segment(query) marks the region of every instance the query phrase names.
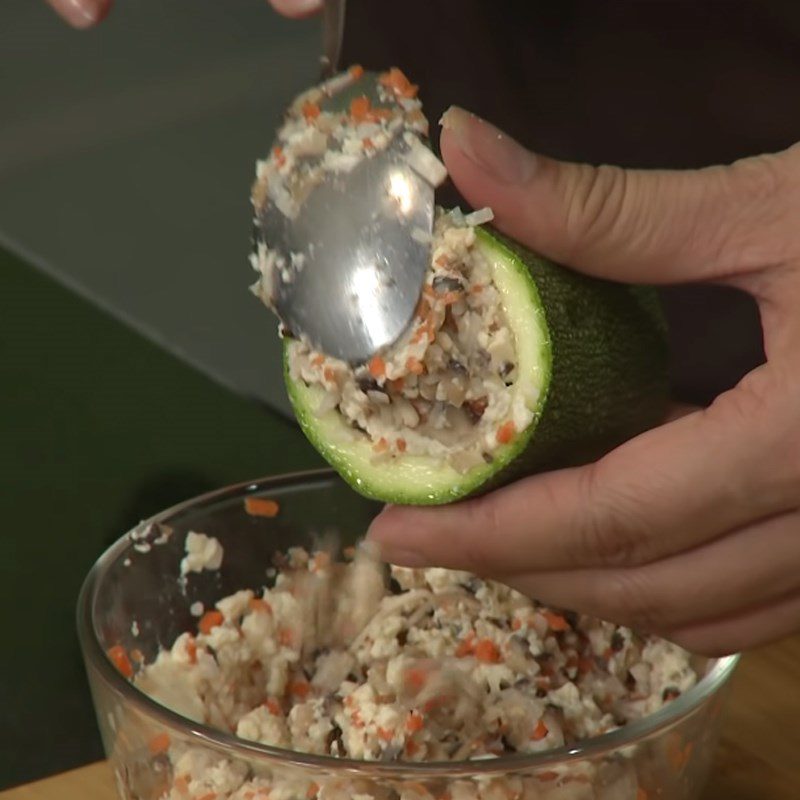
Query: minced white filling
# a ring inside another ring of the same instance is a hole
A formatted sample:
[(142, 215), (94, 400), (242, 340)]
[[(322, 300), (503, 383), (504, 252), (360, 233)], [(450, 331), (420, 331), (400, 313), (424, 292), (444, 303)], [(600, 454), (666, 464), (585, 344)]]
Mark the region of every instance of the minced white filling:
[[(687, 653), (671, 643), (588, 617), (559, 613), (499, 584), (466, 573), (440, 569), (391, 568), (390, 578), (367, 550), (360, 550), (352, 561), (335, 563), (327, 553), (292, 549), (282, 564), (273, 587), (260, 593), (243, 590), (217, 602), (218, 619), (210, 630), (185, 633), (135, 676), (138, 688), (187, 717), (258, 742), (311, 753), (370, 760), (434, 761), (492, 757), (509, 753), (534, 753), (600, 734), (656, 711), (697, 682)], [(264, 773), (249, 777), (236, 763), (174, 741), (168, 749), (174, 783), (165, 795), (174, 798), (217, 792), (219, 799), (247, 797), (244, 791), (325, 800), (335, 787), (348, 788), (339, 777), (312, 787), (307, 778)], [(557, 768), (560, 788), (576, 783), (588, 792), (596, 779), (607, 788), (614, 769), (621, 790), (602, 797), (636, 797), (636, 776), (625, 760), (613, 759), (599, 767), (583, 762)], [(462, 791), (490, 800), (488, 785), (466, 783)], [(536, 777), (527, 796), (538, 799), (542, 785)]]
[(185, 538), (185, 555), (180, 564), (181, 575), (185, 576), (190, 572), (200, 572), (204, 570), (218, 570), (222, 563), (224, 552), (223, 547), (217, 539), (204, 534), (190, 531)]
[(515, 389), (518, 373), (514, 336), (505, 314), (501, 296), (492, 280), (492, 267), (476, 246), (475, 227), (457, 223), (450, 214), (440, 214), (436, 222), (430, 267), (414, 322), (397, 343), (365, 364), (354, 366), (320, 353), (301, 340), (290, 343), (290, 366), (292, 379), (323, 388), (325, 394), (317, 412), (323, 414), (335, 409), (353, 430), (371, 443), (375, 461), (418, 455), (437, 457), (463, 473), (483, 462), (491, 462), (495, 450), (511, 441), (532, 421), (532, 410)]

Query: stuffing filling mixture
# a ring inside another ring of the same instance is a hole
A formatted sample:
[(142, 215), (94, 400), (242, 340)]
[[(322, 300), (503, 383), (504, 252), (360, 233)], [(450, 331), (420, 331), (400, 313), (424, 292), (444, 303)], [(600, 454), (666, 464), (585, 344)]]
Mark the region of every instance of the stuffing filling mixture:
[[(306, 198), (330, 174), (347, 174), (363, 161), (392, 146), (399, 148), (411, 168), (435, 186), (442, 183), (447, 174), (445, 168), (423, 142), (430, 127), (417, 96), (418, 88), (396, 67), (378, 76), (377, 88), (379, 103), (375, 106), (366, 94), (354, 96), (344, 111), (326, 110), (326, 100), (352, 88), (364, 75), (362, 67), (354, 66), (330, 80), (303, 93), (291, 105), (277, 136), (277, 142), (266, 159), (257, 162), (251, 199), (257, 216), (268, 203), (289, 219), (296, 218)], [(261, 242), (250, 260), (260, 277), (250, 290), (270, 307), (278, 279), (288, 284), (304, 266), (308, 256), (304, 253), (281, 254)]]
[(457, 212), (439, 213), (435, 225), (431, 262), (413, 324), (396, 343), (364, 364), (354, 366), (320, 353), (301, 340), (292, 340), (289, 346), (290, 377), (325, 391), (316, 413), (338, 412), (357, 437), (369, 442), (376, 462), (414, 455), (433, 457), (463, 473), (480, 464), (491, 463), (496, 449), (510, 442), (533, 421), (533, 414), (527, 394), (517, 390), (518, 366), (514, 337), (504, 313), (501, 293), (493, 281), (492, 266), (477, 247), (475, 226), (491, 218), (491, 212), (481, 211), (465, 216)]
[[(151, 663), (141, 666), (133, 679), (140, 690), (184, 716), (252, 741), (302, 752), (375, 761), (450, 761), (492, 758), (505, 754), (538, 752), (601, 734), (656, 711), (694, 685), (698, 678), (685, 651), (663, 639), (639, 636), (621, 626), (549, 609), (504, 586), (466, 573), (441, 569), (386, 568), (363, 546), (337, 562), (327, 553), (292, 549), (280, 560), (273, 586), (257, 593), (247, 589), (222, 599), (199, 620), (197, 630), (183, 633)], [(175, 799), (208, 794), (252, 799), (261, 792), (273, 799), (324, 796), (324, 787), (300, 788), (254, 775), (248, 768), (197, 747), (189, 748), (166, 737), (160, 744), (171, 760), (173, 781), (165, 796)], [(553, 772), (548, 779), (587, 784), (596, 768), (585, 761)], [(633, 793), (618, 796), (638, 798), (634, 776)]]

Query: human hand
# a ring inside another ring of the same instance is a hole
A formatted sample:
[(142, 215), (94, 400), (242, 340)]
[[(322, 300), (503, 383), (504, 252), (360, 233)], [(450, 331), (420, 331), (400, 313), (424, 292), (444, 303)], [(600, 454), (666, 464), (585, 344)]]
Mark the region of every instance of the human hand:
[[(72, 26), (81, 29), (91, 27), (103, 20), (112, 7), (113, 0), (45, 0), (51, 7)], [(316, 13), (322, 7), (322, 0), (268, 0), (277, 12), (289, 17), (300, 18)]]
[(758, 156), (727, 166), (686, 172), (640, 171), (560, 163), (531, 154), (496, 129), (457, 108), (445, 115), (441, 149), (452, 179), (471, 206), (493, 208), (497, 228), (553, 259), (595, 276), (637, 283), (711, 282), (736, 286), (752, 294), (759, 304), (767, 362), (704, 410), (693, 410), (637, 437), (590, 465), (533, 476), (483, 497), (436, 509), (389, 507), (374, 521), (369, 534), (389, 561), (410, 566), (434, 565), (467, 570), (500, 580), (547, 603), (597, 615), (644, 631), (659, 633), (696, 652), (717, 656), (800, 631), (800, 218), (800, 144), (780, 154)]

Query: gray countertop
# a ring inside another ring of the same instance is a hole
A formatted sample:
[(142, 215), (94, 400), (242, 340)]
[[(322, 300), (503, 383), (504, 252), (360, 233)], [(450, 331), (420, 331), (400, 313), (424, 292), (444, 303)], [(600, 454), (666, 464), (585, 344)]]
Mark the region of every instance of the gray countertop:
[(99, 30), (78, 33), (65, 27), (41, 0), (5, 0), (0, 9), (0, 109), (0, 242), (227, 387), (284, 412), (288, 409), (281, 380), (274, 318), (246, 291), (254, 276), (247, 262), (250, 232), (249, 189), (256, 157), (266, 152), (285, 102), (317, 76), (318, 23), (281, 20), (262, 0), (195, 2), (188, 0), (123, 0)]

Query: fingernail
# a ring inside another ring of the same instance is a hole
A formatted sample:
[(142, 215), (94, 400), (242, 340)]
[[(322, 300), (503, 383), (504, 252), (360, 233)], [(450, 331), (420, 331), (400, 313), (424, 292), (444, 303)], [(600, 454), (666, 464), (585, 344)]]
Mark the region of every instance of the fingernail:
[(270, 0), (275, 10), (284, 15), (290, 17), (301, 17), (310, 15), (319, 11), (323, 4), (321, 0)]
[(93, 26), (101, 20), (107, 9), (107, 3), (102, 0), (63, 0), (58, 3), (52, 3), (65, 20), (74, 27), (84, 29)]
[(401, 548), (396, 548), (389, 545), (384, 545), (378, 542), (378, 546), (381, 560), (389, 564), (399, 566), (417, 568), (429, 566), (428, 562), (417, 552)]
[(443, 115), (440, 121), (442, 128), (452, 136), (461, 152), (480, 169), (489, 174), (497, 181), (507, 184), (522, 184), (531, 179), (536, 169), (536, 156), (510, 137), (491, 124), (471, 113), (457, 106), (451, 106)]

